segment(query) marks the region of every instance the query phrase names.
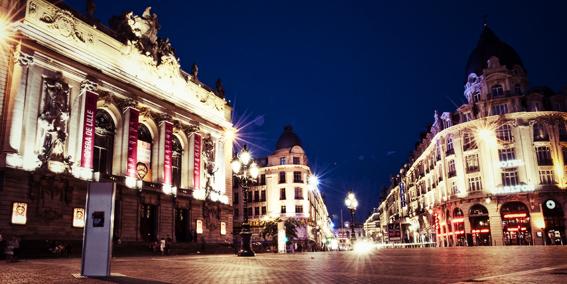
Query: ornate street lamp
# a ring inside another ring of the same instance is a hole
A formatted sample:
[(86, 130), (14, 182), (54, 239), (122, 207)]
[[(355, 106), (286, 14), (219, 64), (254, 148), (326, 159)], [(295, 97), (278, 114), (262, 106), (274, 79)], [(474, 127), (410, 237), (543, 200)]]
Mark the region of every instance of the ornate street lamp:
[(234, 175), (243, 192), (243, 213), (244, 219), (242, 224), (240, 234), (242, 239), (241, 248), (237, 256), (254, 256), (255, 254), (251, 247), (251, 237), (252, 233), (250, 229), (250, 225), (248, 220), (247, 199), (247, 193), (251, 183), (255, 181), (259, 173), (259, 169), (257, 165), (253, 160), (251, 154), (246, 145), (244, 146), (234, 159), (232, 160), (231, 165)]
[(354, 219), (356, 208), (357, 210), (358, 202), (356, 198), (355, 199), (355, 195), (353, 192), (349, 192), (346, 198), (345, 199), (345, 204), (349, 210), (350, 210), (352, 219), (351, 220), (351, 239), (352, 241), (356, 240), (354, 225)]

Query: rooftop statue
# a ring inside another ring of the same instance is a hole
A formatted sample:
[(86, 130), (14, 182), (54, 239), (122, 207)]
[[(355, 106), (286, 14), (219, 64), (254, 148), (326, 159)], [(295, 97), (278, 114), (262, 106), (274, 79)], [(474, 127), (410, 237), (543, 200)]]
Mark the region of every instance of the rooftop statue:
[(132, 11), (124, 13), (120, 16), (115, 16), (111, 18), (110, 23), (111, 28), (115, 31), (119, 40), (128, 45), (134, 47), (142, 54), (152, 58), (159, 66), (163, 61), (163, 57), (172, 56), (174, 57), (174, 50), (168, 38), (163, 39), (158, 37), (157, 34), (160, 27), (159, 24), (157, 15), (151, 11), (151, 7), (147, 7), (143, 12), (142, 16), (136, 15)]

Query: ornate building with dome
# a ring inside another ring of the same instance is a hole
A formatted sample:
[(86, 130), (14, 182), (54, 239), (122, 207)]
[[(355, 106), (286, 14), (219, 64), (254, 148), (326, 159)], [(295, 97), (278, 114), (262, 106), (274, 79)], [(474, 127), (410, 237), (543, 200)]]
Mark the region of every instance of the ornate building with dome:
[(565, 236), (567, 201), (567, 178), (565, 174), (567, 159), (567, 90), (557, 92), (545, 87), (529, 87), (527, 71), (520, 57), (514, 49), (497, 37), (489, 27), (485, 25), (476, 46), (469, 57), (465, 69), (464, 94), (467, 102), (453, 112), (434, 113), (434, 120), (430, 130), (422, 134), (420, 140), (408, 161), (393, 178), (385, 198), (366, 221), (367, 234), (377, 240), (392, 243), (425, 243), (438, 246), (540, 245), (565, 244)]
[[(330, 217), (324, 200), (318, 186), (318, 181), (309, 166), (308, 160), (300, 139), (294, 132), (291, 126), (286, 126), (283, 132), (277, 141), (275, 151), (266, 158), (256, 159), (260, 168), (258, 180), (248, 191), (248, 196), (242, 196), (242, 192), (234, 188), (234, 206), (235, 232), (243, 219), (244, 210), (248, 210), (247, 212), (253, 233), (252, 239), (255, 243), (265, 241), (261, 233), (267, 221), (279, 220), (284, 221), (290, 218), (294, 218), (302, 224), (297, 230), (297, 238), (289, 241), (297, 244), (305, 248), (311, 247), (321, 249), (333, 235), (330, 225)], [(243, 198), (247, 198), (247, 207), (244, 208)]]
[(5, 39), (0, 56), (0, 233), (21, 237), (24, 248), (39, 248), (47, 239), (70, 243), (82, 241), (85, 222), (85, 202), (88, 183), (100, 181), (116, 183), (113, 235), (121, 244), (151, 242), (161, 238), (171, 238), (176, 242), (205, 241), (209, 244), (230, 241), (232, 232), (232, 181), (229, 163), (232, 152), (232, 136), (231, 107), (224, 97), (224, 89), (220, 80), (214, 89), (199, 81), (197, 66), (190, 73), (182, 70), (169, 40), (159, 37), (157, 16), (149, 7), (140, 15), (130, 12), (114, 17), (107, 27), (94, 18), (94, 7), (89, 7), (87, 15), (80, 14), (59, 1), (36, 0), (24, 1), (0, 1)]

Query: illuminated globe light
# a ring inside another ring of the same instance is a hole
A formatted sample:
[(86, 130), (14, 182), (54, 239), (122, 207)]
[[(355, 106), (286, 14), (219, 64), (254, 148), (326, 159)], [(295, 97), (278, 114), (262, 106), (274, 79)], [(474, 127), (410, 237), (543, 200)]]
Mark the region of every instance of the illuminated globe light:
[(250, 167), (249, 170), (250, 176), (255, 179), (258, 177), (259, 173), (259, 169), (256, 163), (254, 162), (253, 162)]
[(345, 200), (345, 205), (350, 209), (356, 209), (358, 205), (358, 202), (355, 197), (354, 193), (350, 192)]
[(239, 173), (242, 167), (242, 166), (241, 162), (237, 159), (234, 159), (231, 163), (231, 167), (234, 173)]
[(239, 158), (242, 163), (242, 164), (247, 165), (249, 164), (252, 158), (250, 152), (246, 150), (244, 150), (240, 153)]

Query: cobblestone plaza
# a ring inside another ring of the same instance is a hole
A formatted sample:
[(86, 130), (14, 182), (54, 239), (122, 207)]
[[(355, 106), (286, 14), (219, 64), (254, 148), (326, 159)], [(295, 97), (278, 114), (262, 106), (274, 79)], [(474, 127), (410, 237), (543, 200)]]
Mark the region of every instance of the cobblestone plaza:
[(25, 260), (12, 264), (0, 263), (0, 283), (253, 283), (448, 283), (484, 282), (489, 283), (565, 283), (567, 271), (567, 247), (553, 247), (533, 246), (529, 247), (429, 248), (403, 249), (382, 249), (366, 255), (358, 255), (352, 252), (339, 252), (288, 254), (259, 254), (254, 258), (240, 258), (233, 255), (202, 255), (184, 256), (115, 258), (112, 263), (112, 272), (114, 276), (109, 279), (77, 279), (72, 275), (80, 272), (80, 259)]

